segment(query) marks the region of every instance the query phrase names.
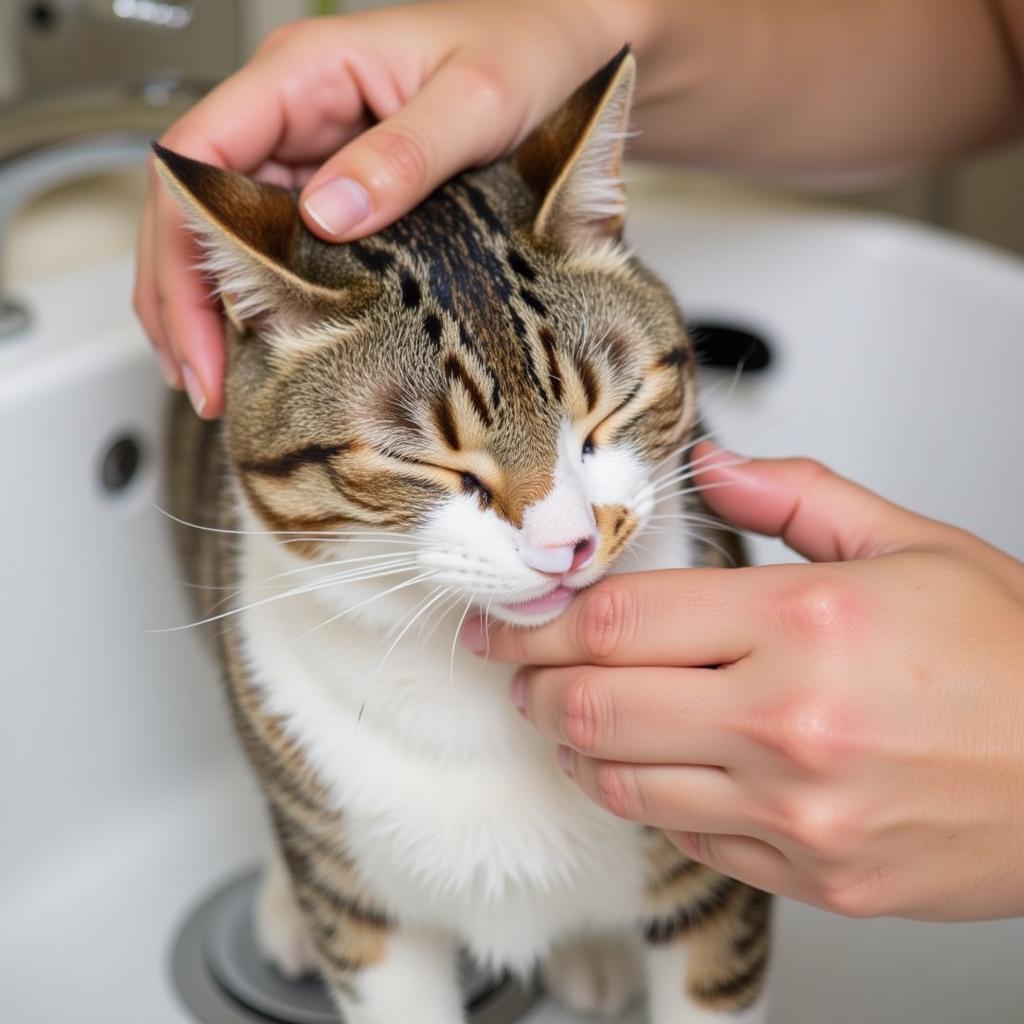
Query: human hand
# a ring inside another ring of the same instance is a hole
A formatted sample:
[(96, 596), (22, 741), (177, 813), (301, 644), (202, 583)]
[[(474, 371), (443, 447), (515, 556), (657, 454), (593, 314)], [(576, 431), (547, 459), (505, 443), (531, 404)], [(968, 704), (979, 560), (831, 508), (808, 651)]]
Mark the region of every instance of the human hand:
[(586, 795), (620, 817), (660, 827), (692, 858), (758, 887), (854, 917), (890, 914), (935, 921), (1024, 915), (1024, 565), (963, 531), (914, 515), (806, 460), (752, 461), (737, 465), (707, 448), (701, 482), (713, 510), (739, 526), (781, 538), (816, 564), (669, 571), (611, 577), (580, 595), (562, 618), (534, 632), (494, 627), (485, 641), (479, 621), (469, 624), (463, 641), (492, 659), (531, 664), (513, 683), (513, 696), (532, 725), (561, 746), (560, 757)]
[[(582, 81), (630, 39), (640, 5), (621, 5), (609, 0), (456, 0), (292, 23), (270, 35), (250, 62), (177, 121), (159, 141), (176, 152), (288, 187), (302, 188), (301, 212), (308, 229), (327, 241), (345, 241), (371, 234), (396, 219), (459, 170), (491, 161), (510, 151)], [(141, 222), (134, 302), (169, 385), (186, 388), (198, 412), (209, 419), (222, 413), (224, 358), (221, 319), (206, 282), (195, 268), (201, 255), (151, 163), (149, 194)]]

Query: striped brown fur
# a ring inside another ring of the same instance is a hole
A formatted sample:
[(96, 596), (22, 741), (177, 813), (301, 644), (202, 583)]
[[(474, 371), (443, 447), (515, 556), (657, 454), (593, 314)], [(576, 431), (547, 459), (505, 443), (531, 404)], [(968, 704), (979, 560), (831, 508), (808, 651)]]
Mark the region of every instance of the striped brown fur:
[[(370, 240), (330, 247), (302, 228), (292, 195), (160, 150), (165, 171), (203, 231), (226, 236), (244, 253), (245, 272), (222, 266), (228, 316), (227, 414), (222, 424), (202, 424), (179, 399), (173, 410), (169, 505), (182, 521), (214, 529), (178, 528), (181, 552), (204, 618), (230, 611), (239, 573), (237, 531), (243, 507), (266, 530), (286, 533), (290, 551), (312, 563), (325, 556), (322, 533), (342, 529), (413, 531), (425, 522), (440, 503), (475, 487), (484, 506), (513, 527), (552, 490), (560, 432), (569, 421), (581, 446), (621, 446), (653, 465), (703, 431), (696, 413), (694, 361), (684, 323), (667, 289), (616, 243), (622, 222), (613, 214), (581, 227), (560, 183), (596, 108), (622, 75), (622, 56), (583, 88), (508, 161), (462, 175), (437, 191), (414, 211)], [(332, 988), (357, 1000), (360, 971), (383, 961), (402, 921), (375, 898), (350, 848), (349, 824), (286, 722), (271, 712), (249, 666), (241, 631), (215, 622), (214, 635), (236, 731), (262, 786), (274, 832), (304, 920)], [(743, 1009), (759, 996), (767, 969), (772, 904), (766, 895), (690, 861), (659, 831), (644, 832), (647, 873), (645, 917), (635, 922), (637, 933), (659, 948), (686, 944), (688, 969), (680, 983), (694, 1003), (723, 1013)], [(599, 534), (596, 563), (608, 567), (627, 549), (639, 526), (634, 508), (611, 502), (592, 506)], [(732, 533), (704, 528), (693, 544), (695, 565), (743, 564), (743, 548)], [(577, 252), (571, 240), (580, 229), (599, 233), (605, 244)], [(697, 494), (680, 500), (689, 511), (706, 511)]]

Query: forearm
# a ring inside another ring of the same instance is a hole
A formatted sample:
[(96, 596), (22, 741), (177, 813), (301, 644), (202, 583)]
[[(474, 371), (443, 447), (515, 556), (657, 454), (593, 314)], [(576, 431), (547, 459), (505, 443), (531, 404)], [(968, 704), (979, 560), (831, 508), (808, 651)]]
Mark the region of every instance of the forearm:
[(633, 0), (595, 0), (608, 31), (632, 39), (640, 57), (640, 74), (634, 152), (641, 157), (772, 173), (820, 173), (883, 170), (940, 161), (1013, 135), (1024, 126), (1020, 55), (1024, 48), (1024, 0)]

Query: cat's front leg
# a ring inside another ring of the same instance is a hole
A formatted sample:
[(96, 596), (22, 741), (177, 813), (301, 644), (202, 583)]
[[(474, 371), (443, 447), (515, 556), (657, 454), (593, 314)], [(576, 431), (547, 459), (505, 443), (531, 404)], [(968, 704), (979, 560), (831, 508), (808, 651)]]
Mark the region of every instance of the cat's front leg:
[(648, 837), (651, 872), (648, 885), (649, 917), (644, 928), (650, 1016), (650, 1024), (761, 1024), (765, 1018), (765, 988), (770, 953), (772, 896), (721, 875), (685, 857), (662, 833), (651, 832)]
[[(347, 850), (337, 815), (296, 798), (293, 792), (291, 803), (279, 802), (271, 811), (283, 860), (276, 865), (285, 877), (325, 982), (346, 1024), (463, 1024), (464, 1019), (458, 975), (455, 938), (448, 932), (411, 927), (396, 919), (364, 884), (358, 863)], [(277, 923), (294, 924), (289, 914)], [(274, 895), (273, 889), (264, 895), (265, 900)]]
[[(766, 1011), (765, 1000), (758, 985), (753, 995), (743, 980), (742, 971), (734, 973), (728, 962), (727, 950), (720, 969), (722, 973), (715, 973), (710, 958), (702, 957), (695, 943), (681, 938), (674, 941), (650, 946), (646, 953), (649, 1017), (650, 1024), (764, 1024)], [(740, 979), (736, 989), (740, 996), (733, 993), (732, 978)]]
[(261, 878), (254, 916), (254, 928), (257, 945), (263, 957), (288, 979), (294, 980), (319, 969), (319, 958), (302, 913), (296, 901), (290, 876), (276, 843), (272, 848)]
[(578, 1013), (605, 1018), (618, 1017), (642, 987), (636, 944), (631, 935), (612, 935), (586, 934), (558, 943), (541, 965), (541, 974), (546, 990), (568, 1008)]
[(461, 1024), (465, 1019), (457, 974), (456, 945), (453, 937), (440, 932), (398, 927), (388, 933), (372, 962), (355, 965), (328, 963), (325, 974), (332, 995), (347, 1024)]

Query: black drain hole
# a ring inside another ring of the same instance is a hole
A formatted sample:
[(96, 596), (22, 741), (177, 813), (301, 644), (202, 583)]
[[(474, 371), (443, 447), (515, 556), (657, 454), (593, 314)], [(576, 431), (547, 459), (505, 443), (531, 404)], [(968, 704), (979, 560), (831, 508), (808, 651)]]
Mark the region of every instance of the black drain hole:
[(100, 469), (101, 484), (105, 492), (115, 494), (122, 492), (130, 485), (137, 475), (143, 460), (142, 448), (139, 442), (130, 435), (126, 434), (119, 437), (111, 443), (102, 458)]
[(735, 370), (740, 369), (745, 373), (760, 372), (769, 368), (774, 360), (774, 353), (767, 339), (761, 334), (749, 328), (723, 322), (722, 321), (694, 321), (688, 325), (698, 364), (704, 367)]
[(45, 32), (52, 30), (56, 25), (59, 19), (59, 13), (53, 3), (36, 2), (27, 4), (24, 11), (26, 21), (31, 28), (36, 31)]
[[(252, 906), (257, 894), (258, 876), (254, 871), (229, 881), (195, 908), (183, 925), (174, 944), (171, 967), (176, 990), (195, 1020), (204, 1024), (342, 1024), (325, 989), (315, 976), (289, 982), (261, 958), (251, 929)], [(506, 977), (494, 977), (463, 958), (459, 969), (469, 1024), (512, 1024), (526, 1015), (538, 999), (538, 989)]]

